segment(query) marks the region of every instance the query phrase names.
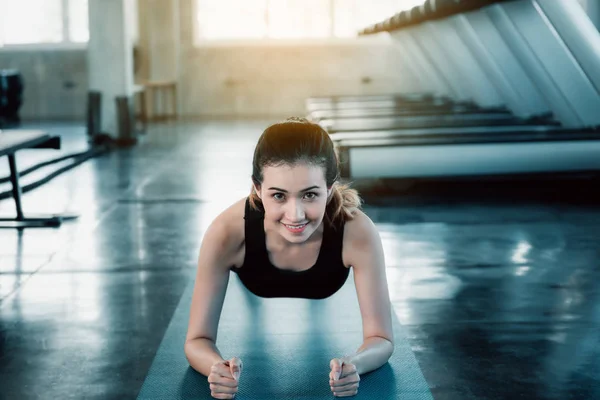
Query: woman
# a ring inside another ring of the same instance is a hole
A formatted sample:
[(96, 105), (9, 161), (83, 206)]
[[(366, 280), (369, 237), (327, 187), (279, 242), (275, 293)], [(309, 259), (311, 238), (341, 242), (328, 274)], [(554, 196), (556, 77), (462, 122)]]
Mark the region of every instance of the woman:
[(208, 378), (212, 397), (220, 399), (234, 399), (243, 365), (239, 358), (223, 359), (215, 345), (218, 324), (230, 272), (234, 272), (251, 292), (261, 297), (296, 297), (318, 299), (329, 297), (342, 287), (352, 266), (362, 320), (364, 342), (354, 355), (331, 360), (329, 378), (332, 392), (339, 397), (352, 396), (357, 393), (361, 374), (375, 370), (385, 364), (393, 352), (393, 337), (390, 306), (381, 241), (373, 223), (360, 209), (360, 200), (356, 191), (338, 184), (339, 165), (332, 141), (321, 127), (304, 119), (293, 118), (268, 127), (259, 139), (254, 154), (252, 179), (253, 185), (250, 196), (235, 203), (217, 217), (207, 230), (201, 247), (185, 346), (185, 353), (191, 367)]

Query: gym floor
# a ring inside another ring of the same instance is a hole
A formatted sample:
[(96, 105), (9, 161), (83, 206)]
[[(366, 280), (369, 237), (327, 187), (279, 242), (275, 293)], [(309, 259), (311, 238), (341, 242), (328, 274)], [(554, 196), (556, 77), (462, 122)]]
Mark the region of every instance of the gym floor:
[[(219, 212), (249, 192), (252, 152), (258, 136), (271, 121), (183, 121), (153, 125), (137, 147), (92, 159), (24, 196), (25, 213), (76, 212), (80, 218), (57, 229), (0, 230), (0, 399), (130, 399), (137, 395), (184, 288), (193, 280), (202, 233)], [(600, 399), (600, 294), (597, 283), (600, 273), (600, 203), (589, 194), (565, 195), (568, 189), (549, 183), (552, 201), (535, 190), (491, 193), (487, 184), (473, 192), (455, 185), (443, 195), (419, 196), (418, 190), (405, 197), (366, 196), (365, 212), (377, 223), (384, 245), (390, 294), (395, 311), (436, 400), (499, 399)], [(21, 169), (60, 154), (86, 149), (84, 126), (53, 123), (21, 126), (44, 129), (63, 137), (64, 150), (16, 153)], [(0, 213), (14, 214), (12, 199), (0, 201)], [(0, 176), (8, 176), (8, 166), (2, 161)], [(32, 175), (24, 178), (22, 184), (40, 177)], [(0, 193), (11, 188), (0, 184)]]

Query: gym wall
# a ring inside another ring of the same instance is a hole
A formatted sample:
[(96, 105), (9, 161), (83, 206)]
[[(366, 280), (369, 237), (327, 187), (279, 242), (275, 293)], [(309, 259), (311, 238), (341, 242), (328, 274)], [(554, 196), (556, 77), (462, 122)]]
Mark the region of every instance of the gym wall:
[(55, 49), (15, 50), (0, 49), (0, 68), (17, 69), (21, 72), (24, 80), (24, 102), (20, 110), (21, 118), (30, 120), (37, 119), (80, 119), (85, 117), (88, 80), (87, 71), (86, 49)]
[[(195, 46), (193, 39), (193, 23), (191, 18), (181, 16), (193, 16), (192, 0), (138, 0), (139, 14), (139, 56), (138, 79), (176, 79), (179, 85), (180, 113), (184, 116), (241, 116), (298, 114), (304, 112), (304, 99), (310, 96), (351, 93), (356, 94), (370, 94), (419, 91), (418, 87), (412, 75), (404, 69), (400, 54), (384, 41), (371, 42), (359, 40), (353, 43), (337, 43), (276, 45), (254, 44), (219, 46)], [(15, 50), (0, 49), (0, 68), (19, 68), (25, 80), (25, 102), (21, 110), (21, 116), (26, 119), (80, 119), (85, 116), (87, 88), (87, 63), (85, 49), (54, 49)], [(600, 18), (600, 9), (597, 0), (579, 0), (597, 25)]]

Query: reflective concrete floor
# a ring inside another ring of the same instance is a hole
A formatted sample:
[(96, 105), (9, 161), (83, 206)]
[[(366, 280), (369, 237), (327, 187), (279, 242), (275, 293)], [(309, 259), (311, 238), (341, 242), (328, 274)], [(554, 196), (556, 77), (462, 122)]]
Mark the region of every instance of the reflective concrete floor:
[[(252, 149), (263, 128), (272, 121), (261, 121), (217, 122), (182, 121), (153, 126), (136, 149), (116, 151), (85, 163), (24, 196), (24, 211), (32, 213), (77, 212), (80, 218), (57, 229), (0, 230), (0, 399), (131, 399), (137, 395), (182, 292), (193, 277), (201, 236), (216, 214), (249, 191)], [(549, 183), (552, 200), (509, 192), (483, 195), (455, 189), (443, 195), (394, 198), (367, 196), (365, 210), (378, 225), (384, 245), (390, 293), (396, 314), (403, 325), (426, 380), (436, 400), (497, 399), (600, 399), (600, 382), (600, 206), (584, 192), (582, 201), (566, 197), (563, 187)], [(63, 136), (64, 150), (25, 151), (17, 155), (21, 167), (86, 147), (83, 126), (56, 124), (42, 127)], [(0, 201), (2, 215), (15, 212), (11, 200)], [(0, 160), (0, 178), (8, 174), (5, 158)], [(23, 185), (45, 174), (23, 177)], [(0, 192), (10, 189), (0, 184)]]

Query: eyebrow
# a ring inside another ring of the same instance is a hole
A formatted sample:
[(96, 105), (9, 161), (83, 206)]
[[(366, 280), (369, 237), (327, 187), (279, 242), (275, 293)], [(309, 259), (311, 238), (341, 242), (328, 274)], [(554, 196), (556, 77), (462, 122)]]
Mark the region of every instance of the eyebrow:
[[(280, 191), (285, 193), (289, 193), (288, 192), (287, 190), (275, 187), (271, 187), (267, 190), (273, 190)], [(319, 189), (319, 186), (312, 186), (310, 187), (302, 190), (299, 192), (305, 192), (314, 189)]]

